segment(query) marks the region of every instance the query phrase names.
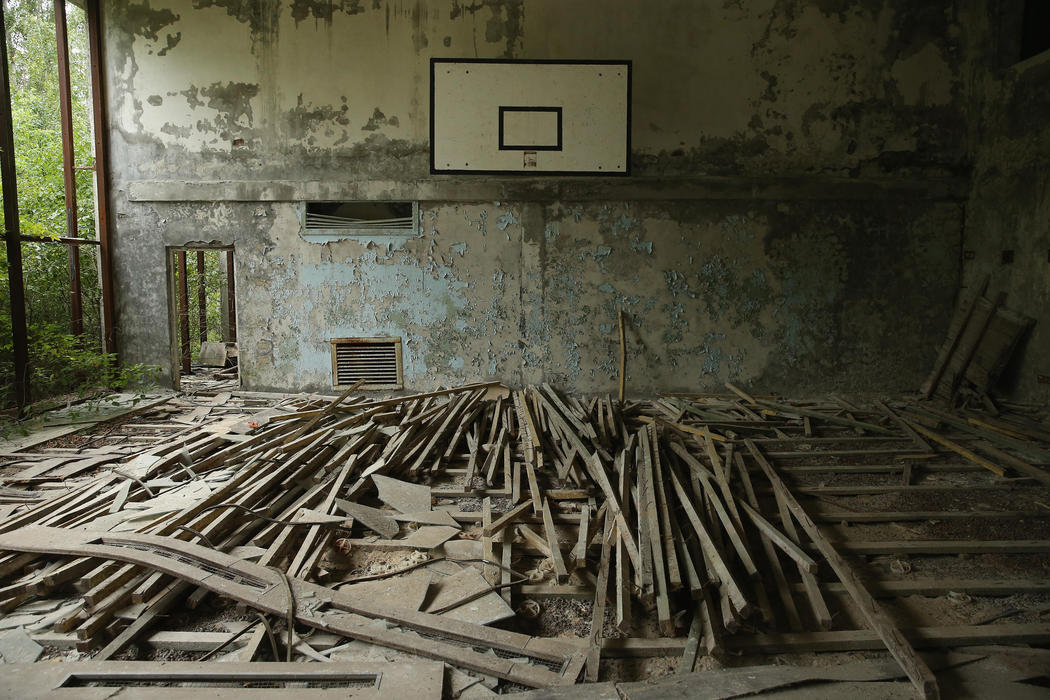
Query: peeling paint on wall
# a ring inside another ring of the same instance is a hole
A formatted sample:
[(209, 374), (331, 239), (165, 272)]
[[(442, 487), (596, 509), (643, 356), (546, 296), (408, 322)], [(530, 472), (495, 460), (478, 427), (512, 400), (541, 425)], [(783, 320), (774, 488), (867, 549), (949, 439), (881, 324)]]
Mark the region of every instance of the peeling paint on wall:
[[(406, 387), (425, 389), (491, 376), (513, 384), (550, 380), (586, 392), (612, 391), (618, 369), (618, 312), (627, 314), (629, 389), (638, 392), (716, 388), (727, 378), (775, 390), (903, 387), (918, 380), (944, 330), (958, 275), (960, 204), (917, 197), (905, 200), (790, 196), (792, 185), (813, 193), (812, 178), (840, 178), (868, 184), (875, 196), (886, 177), (939, 178), (965, 172), (967, 99), (954, 2), (839, 0), (699, 4), (608, 2), (592, 5), (512, 0), (160, 0), (126, 3), (107, 0), (106, 44), (122, 350), (130, 361), (167, 362), (166, 291), (155, 282), (163, 276), (164, 246), (209, 239), (235, 245), (244, 384), (259, 389), (331, 389), (330, 337), (402, 336)], [(456, 201), (429, 200), (428, 58), (439, 55), (546, 58), (581, 57), (631, 58), (637, 64), (632, 137), (633, 197), (617, 196), (614, 184), (580, 185), (581, 199), (556, 196), (553, 181), (534, 178), (528, 198), (503, 197), (486, 178), (442, 179), (441, 186), (457, 188)], [(417, 229), (397, 239), (303, 238), (297, 213), (304, 191), (357, 192), (421, 192)], [(135, 202), (127, 192), (137, 182), (222, 183), (229, 201)], [(666, 194), (679, 180), (714, 182), (726, 195), (691, 200)], [(749, 187), (779, 177), (788, 196), (754, 198)], [(259, 182), (292, 193), (263, 204), (251, 198)], [(586, 11), (588, 32), (580, 33), (580, 13)]]

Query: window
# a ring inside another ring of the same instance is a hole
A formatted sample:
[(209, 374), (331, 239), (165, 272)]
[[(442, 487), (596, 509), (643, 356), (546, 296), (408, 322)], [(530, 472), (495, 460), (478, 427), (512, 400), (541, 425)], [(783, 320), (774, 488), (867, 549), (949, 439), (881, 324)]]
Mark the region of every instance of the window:
[(418, 218), (418, 205), (414, 202), (391, 202), (353, 201), (349, 202), (305, 202), (302, 209), (301, 221), (303, 235), (308, 239), (337, 240), (343, 238), (366, 236), (375, 237), (411, 234), (415, 229), (415, 223)]
[(365, 380), (360, 388), (367, 390), (395, 390), (403, 388), (402, 357), (402, 343), (400, 337), (379, 337), (375, 338), (339, 338), (331, 340), (333, 387), (350, 387), (360, 380)]

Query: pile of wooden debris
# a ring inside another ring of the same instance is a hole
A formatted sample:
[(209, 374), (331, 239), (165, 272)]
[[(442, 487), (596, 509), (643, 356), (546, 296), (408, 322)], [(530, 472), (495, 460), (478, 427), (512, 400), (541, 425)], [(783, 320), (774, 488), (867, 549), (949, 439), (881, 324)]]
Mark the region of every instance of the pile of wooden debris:
[[(680, 673), (699, 668), (697, 658), (733, 653), (885, 648), (923, 696), (937, 695), (937, 679), (915, 646), (1050, 641), (1050, 625), (1040, 623), (900, 629), (879, 598), (954, 587), (966, 592), (966, 581), (879, 582), (848, 556), (964, 553), (1047, 554), (1046, 540), (857, 540), (842, 537), (826, 524), (908, 521), (907, 512), (876, 513), (814, 507), (805, 500), (939, 488), (919, 481), (946, 471), (993, 478), (996, 487), (1046, 491), (1049, 436), (1041, 424), (1018, 413), (1000, 417), (941, 412), (926, 404), (876, 402), (864, 409), (841, 400), (779, 402), (729, 386), (732, 395), (668, 395), (653, 401), (566, 398), (547, 384), (514, 392), (492, 383), (382, 400), (350, 398), (356, 386), (333, 400), (302, 396), (256, 413), (193, 427), (199, 416), (172, 436), (92, 463), (31, 452), (10, 454), (8, 485), (60, 485), (51, 492), (6, 488), (7, 517), (0, 522), (0, 652), (8, 659), (36, 660), (44, 647), (73, 647), (90, 656), (98, 677), (106, 660), (125, 657), (137, 642), (163, 646), (160, 623), (215, 596), (240, 608), (224, 632), (183, 632), (181, 650), (208, 650), (201, 660), (360, 661), (361, 642), (441, 661), (476, 674), (484, 683), (460, 679), (459, 690), (487, 693), (599, 680), (599, 668), (619, 656), (675, 655)], [(575, 638), (535, 635), (542, 599), (590, 599), (589, 635)], [(805, 485), (810, 475), (891, 475), (891, 485)], [(1031, 592), (1045, 593), (1050, 584), (1029, 581)]]

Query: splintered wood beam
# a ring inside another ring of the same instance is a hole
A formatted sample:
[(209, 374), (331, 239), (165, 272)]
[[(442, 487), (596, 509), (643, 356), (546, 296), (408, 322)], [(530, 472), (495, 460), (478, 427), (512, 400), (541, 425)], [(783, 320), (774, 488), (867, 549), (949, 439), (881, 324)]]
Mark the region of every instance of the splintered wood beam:
[(670, 592), (682, 589), (682, 576), (675, 544), (675, 535), (672, 526), (671, 508), (668, 501), (668, 495), (663, 474), (663, 462), (661, 458), (659, 443), (659, 435), (654, 425), (652, 435), (654, 487), (659, 515), (661, 534), (661, 538), (667, 570), (667, 580)]
[(781, 404), (766, 400), (756, 400), (756, 404), (779, 414), (795, 414), (799, 416), (806, 416), (826, 422), (853, 428), (859, 428), (874, 433), (884, 435), (896, 435), (893, 431), (878, 425), (850, 419), (819, 411), (812, 410), (785, 404)]
[(605, 610), (607, 597), (611, 550), (610, 542), (613, 533), (614, 519), (607, 511), (604, 518), (603, 535), (598, 577), (596, 582), (589, 645), (587, 656), (585, 678), (586, 682), (594, 682), (598, 681), (598, 675), (605, 619)]
[(812, 574), (816, 573), (819, 565), (799, 546), (770, 523), (755, 509), (745, 503), (739, 504), (759, 531), (799, 565), (799, 567)]
[(745, 617), (750, 613), (752, 607), (715, 546), (700, 517), (693, 506), (691, 500), (679, 480), (673, 469), (669, 469), (668, 473), (675, 491), (678, 495), (679, 501), (699, 539), (705, 558), (711, 565), (713, 569), (712, 573), (718, 581), (726, 585), (729, 597), (737, 611)]
[(866, 589), (854, 570), (827, 539), (798, 502), (773, 468), (752, 441), (745, 439), (745, 444), (789, 510), (825, 558), (849, 593), (867, 624), (882, 640), (891, 654), (895, 658), (919, 692), (926, 698), (939, 698), (939, 688), (935, 675), (901, 632), (892, 622), (875, 599)]
[(517, 519), (527, 510), (532, 507), (531, 499), (516, 506), (511, 510), (501, 515), (488, 526), (483, 529), (484, 536), (492, 536), (500, 532), (506, 527)]
[(579, 519), (579, 525), (577, 541), (570, 554), (570, 562), (574, 569), (582, 568), (586, 566), (587, 547), (589, 541), (588, 534), (589, 528), (590, 510), (588, 505), (584, 504), (581, 508)]
[(1001, 477), (1005, 476), (1006, 472), (1004, 468), (985, 459), (955, 442), (924, 427), (917, 422), (909, 422), (912, 429), (937, 443), (958, 454), (966, 459), (979, 465)]
[[(620, 537), (616, 537), (615, 550), (616, 576), (616, 624), (618, 629), (625, 630), (630, 626), (632, 618), (630, 584), (631, 572), (624, 542)], [(629, 494), (630, 482), (630, 464), (628, 460), (630, 449), (631, 439), (617, 458), (618, 493), (620, 497), (620, 502), (626, 506), (630, 500)]]
[[(649, 532), (649, 543), (653, 557), (653, 578), (657, 617), (663, 634), (674, 634), (674, 629), (670, 609), (668, 574), (657, 497), (658, 486), (654, 474), (655, 450), (655, 428), (651, 424), (639, 432), (642, 460), (639, 466), (639, 474), (643, 475), (645, 487), (645, 495), (642, 507), (643, 513), (648, 522)], [(644, 542), (640, 542), (640, 546), (646, 546)]]
[[(492, 516), (491, 507), (491, 497), (484, 497), (482, 509), (483, 517), (483, 537), (482, 541), (483, 545), (483, 558), (487, 561), (491, 562), (495, 560), (493, 541), (491, 533)], [(496, 567), (486, 564), (484, 567), (484, 575), (487, 582), (491, 585), (495, 585), (498, 576)]]
[(719, 493), (716, 489), (715, 478), (681, 444), (671, 442), (671, 448), (687, 465), (695, 479), (699, 480), (710, 504), (735, 550), (749, 577), (755, 578), (758, 574), (758, 570), (736, 525), (723, 504)]
[(334, 399), (323, 409), (309, 420), (301, 427), (283, 440), (284, 444), (290, 443), (309, 432), (322, 420), (326, 417), (334, 413), (337, 407), (361, 386), (366, 380), (362, 378), (349, 387)]
[(544, 500), (542, 508), (543, 527), (546, 537), (551, 559), (554, 567), (554, 570), (558, 583), (563, 584), (567, 583), (569, 575), (563, 557), (557, 532), (551, 515), (549, 503)]

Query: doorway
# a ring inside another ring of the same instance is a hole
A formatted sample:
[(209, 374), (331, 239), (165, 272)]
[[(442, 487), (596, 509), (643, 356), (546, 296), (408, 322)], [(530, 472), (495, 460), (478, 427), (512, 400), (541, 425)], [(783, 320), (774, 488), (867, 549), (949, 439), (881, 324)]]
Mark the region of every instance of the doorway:
[(171, 350), (171, 373), (173, 389), (183, 391), (217, 391), (240, 387), (238, 360), (234, 247), (224, 245), (198, 245), (166, 248), (168, 277)]

